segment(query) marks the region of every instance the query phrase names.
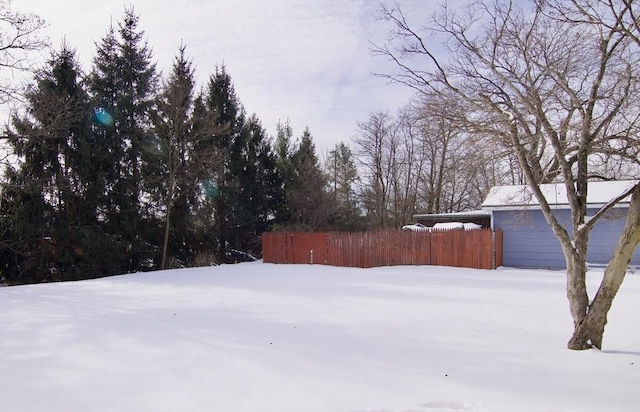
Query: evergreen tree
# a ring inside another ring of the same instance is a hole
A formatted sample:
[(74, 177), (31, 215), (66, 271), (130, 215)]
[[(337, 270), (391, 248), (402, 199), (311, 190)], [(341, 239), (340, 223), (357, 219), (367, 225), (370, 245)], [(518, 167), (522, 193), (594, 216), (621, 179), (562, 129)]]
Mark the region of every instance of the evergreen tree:
[(153, 244), (158, 248), (160, 243), (158, 233), (152, 225), (142, 225), (143, 216), (141, 159), (144, 142), (148, 139), (150, 126), (149, 111), (152, 107), (157, 80), (156, 67), (151, 61), (151, 52), (147, 44), (143, 42), (143, 32), (137, 29), (139, 18), (132, 9), (126, 9), (123, 21), (119, 25), (117, 33), (112, 26), (99, 46), (94, 65), (90, 86), (96, 102), (96, 139), (105, 138), (101, 153), (106, 157), (102, 159), (105, 193), (105, 230), (124, 251), (116, 270), (122, 272), (149, 269), (147, 260), (153, 256)]
[(154, 215), (163, 215), (163, 236), (160, 269), (166, 268), (170, 233), (173, 233), (174, 240), (170, 254), (185, 262), (192, 257), (188, 247), (190, 240), (190, 218), (197, 199), (197, 166), (194, 150), (200, 135), (194, 128), (193, 114), (194, 104), (194, 73), (191, 62), (185, 58), (185, 47), (181, 46), (175, 59), (171, 73), (156, 103), (156, 110), (152, 112), (154, 132), (145, 146), (144, 156), (145, 186), (157, 210)]
[(295, 142), (292, 141), (293, 135), (293, 130), (288, 119), (285, 123), (279, 122), (276, 126), (277, 134), (274, 148), (276, 159), (276, 166), (282, 178), (283, 201), (278, 210), (277, 214), (278, 218), (275, 223), (280, 226), (286, 226), (291, 219), (292, 215), (287, 197), (287, 194), (293, 183), (294, 174), (293, 153), (295, 149)]
[(192, 119), (194, 132), (200, 136), (195, 142), (193, 151), (194, 161), (199, 167), (189, 170), (197, 182), (198, 195), (194, 211), (194, 218), (191, 222), (194, 233), (194, 240), (192, 246), (195, 264), (210, 264), (216, 261), (217, 252), (219, 248), (216, 235), (217, 231), (216, 212), (217, 198), (219, 194), (218, 183), (218, 177), (221, 173), (221, 167), (223, 159), (222, 152), (218, 141), (225, 132), (225, 126), (221, 126), (216, 113), (209, 109), (207, 102), (208, 98), (206, 93), (200, 93), (194, 101)]
[(260, 236), (279, 216), (283, 211), (284, 198), (282, 177), (278, 170), (272, 144), (256, 115), (248, 118), (235, 92), (231, 78), (224, 66), (216, 69), (215, 73), (210, 79), (206, 99), (206, 108), (216, 127), (216, 132), (211, 144), (217, 149), (216, 163), (206, 181), (211, 183), (205, 193), (210, 192), (217, 243), (217, 255), (220, 260), (235, 260), (235, 257), (229, 257), (229, 251), (236, 250), (261, 256)]
[(303, 133), (299, 146), (292, 156), (292, 161), (294, 169), (291, 185), (287, 192), (287, 199), (292, 215), (291, 224), (297, 229), (315, 231), (328, 229), (330, 218), (334, 208), (333, 198), (327, 194), (327, 180), (320, 166), (311, 134), (307, 127)]
[(208, 94), (206, 98), (208, 108), (211, 112), (211, 117), (215, 119), (217, 126), (225, 132), (219, 133), (216, 140), (220, 147), (227, 147), (233, 135), (238, 132), (244, 121), (244, 110), (236, 94), (232, 80), (224, 65), (220, 67), (216, 67), (215, 72), (211, 77), (208, 86)]
[(147, 269), (145, 261), (155, 255), (151, 245), (158, 247), (159, 243), (156, 233), (147, 233), (143, 230), (146, 226), (140, 224), (143, 218), (141, 209), (142, 189), (141, 158), (143, 145), (149, 135), (149, 110), (152, 106), (157, 80), (156, 67), (151, 61), (151, 52), (147, 44), (143, 42), (143, 31), (137, 31), (139, 19), (132, 9), (126, 9), (123, 21), (119, 27), (120, 38), (118, 59), (121, 83), (118, 105), (118, 110), (122, 120), (119, 137), (125, 140), (127, 145), (124, 161), (124, 174), (119, 181), (125, 207), (121, 209), (121, 221), (120, 230), (131, 247), (128, 271)]
[(265, 131), (256, 115), (252, 115), (246, 122), (240, 132), (232, 141), (230, 154), (229, 173), (226, 178), (230, 207), (227, 218), (229, 233), (224, 237), (228, 240), (227, 248), (250, 253), (257, 256), (261, 256), (261, 246), (260, 235), (269, 229), (284, 201), (282, 178), (277, 169), (275, 156), (271, 143), (268, 139)]
[(35, 82), (26, 94), (28, 115), (21, 118), (14, 117), (12, 127), (8, 132), (8, 141), (21, 161), (17, 168), (7, 170), (8, 182), (2, 190), (1, 214), (6, 217), (3, 236), (9, 236), (10, 243), (3, 241), (1, 256), (12, 265), (4, 267), (4, 275), (7, 279), (20, 282), (48, 280), (64, 280), (77, 279), (97, 273), (85, 273), (86, 259), (91, 252), (83, 242), (82, 228), (94, 223), (95, 213), (85, 207), (85, 200), (91, 180), (87, 168), (90, 149), (87, 145), (88, 125), (90, 114), (87, 95), (80, 81), (80, 73), (74, 51), (64, 44), (61, 51), (53, 54), (45, 69), (36, 74)]
[(95, 267), (99, 270), (108, 270), (110, 274), (119, 274), (127, 271), (125, 252), (130, 249), (119, 228), (119, 215), (123, 206), (122, 195), (117, 192), (119, 182), (124, 173), (123, 169), (126, 146), (126, 141), (120, 135), (121, 116), (117, 109), (119, 96), (120, 84), (117, 35), (114, 27), (110, 26), (105, 36), (97, 46), (92, 71), (87, 78), (87, 86), (90, 94), (93, 113), (93, 120), (91, 124), (91, 131), (88, 141), (92, 149), (88, 168), (94, 184), (89, 185), (86, 208), (95, 210), (97, 224), (85, 229), (85, 237), (89, 243), (102, 248), (102, 252), (94, 257)]
[[(94, 190), (95, 208), (103, 213), (102, 220), (107, 224), (113, 223), (121, 206), (117, 201), (121, 197), (116, 195), (115, 190), (116, 185), (123, 173), (123, 163), (126, 141), (120, 137), (119, 129), (121, 122), (121, 117), (117, 111), (120, 82), (117, 54), (118, 42), (115, 30), (112, 25), (105, 36), (97, 47), (96, 56), (93, 60), (93, 69), (88, 78), (88, 87), (91, 94), (94, 113), (94, 121), (92, 125), (91, 140), (95, 150), (95, 157), (92, 162), (95, 181)], [(118, 233), (109, 227), (108, 232), (113, 234)]]
[(358, 174), (352, 151), (345, 143), (341, 142), (334, 147), (329, 153), (327, 164), (327, 176), (330, 182), (329, 191), (333, 198), (335, 203), (335, 208), (331, 224), (335, 230), (350, 231), (364, 230), (364, 225), (358, 204), (357, 195), (355, 186), (358, 180)]
[(231, 217), (234, 195), (238, 190), (236, 181), (231, 170), (231, 147), (233, 143), (239, 136), (245, 121), (244, 111), (236, 95), (232, 80), (225, 67), (216, 68), (215, 73), (210, 77), (205, 102), (208, 117), (214, 119), (214, 124), (220, 131), (212, 136), (210, 140), (202, 145), (215, 147), (218, 161), (213, 165), (204, 181), (206, 185), (205, 189), (207, 204), (203, 210), (209, 210), (212, 214), (211, 219), (214, 223), (214, 230), (216, 242), (215, 248), (218, 259), (224, 258), (229, 242), (229, 236), (233, 235), (235, 223)]

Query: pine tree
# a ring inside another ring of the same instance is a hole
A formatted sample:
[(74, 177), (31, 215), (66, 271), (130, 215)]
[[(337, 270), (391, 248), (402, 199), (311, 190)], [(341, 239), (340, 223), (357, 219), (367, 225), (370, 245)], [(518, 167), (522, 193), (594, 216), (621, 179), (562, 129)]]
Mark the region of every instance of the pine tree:
[(295, 149), (295, 143), (292, 141), (293, 137), (293, 129), (288, 119), (285, 123), (279, 122), (276, 126), (277, 134), (274, 148), (276, 159), (276, 167), (282, 178), (282, 185), (281, 189), (283, 193), (282, 203), (278, 207), (275, 224), (281, 227), (286, 227), (292, 217), (292, 212), (287, 198), (287, 194), (293, 183), (294, 173), (294, 166), (292, 156)]
[(299, 146), (292, 156), (292, 161), (294, 169), (294, 173), (291, 185), (287, 192), (287, 198), (292, 215), (291, 223), (299, 230), (307, 230), (312, 231), (325, 230), (329, 227), (329, 223), (334, 207), (333, 198), (327, 194), (327, 180), (321, 168), (315, 150), (315, 144), (308, 128), (305, 128)]
[(195, 142), (193, 152), (194, 162), (199, 166), (191, 171), (197, 182), (198, 195), (194, 210), (194, 217), (191, 222), (194, 238), (192, 245), (194, 264), (210, 264), (216, 261), (218, 247), (217, 236), (216, 206), (219, 193), (218, 184), (218, 177), (222, 171), (223, 156), (218, 141), (226, 132), (225, 126), (221, 126), (216, 114), (207, 106), (208, 92), (199, 94), (194, 100), (192, 120), (194, 132), (200, 136)]
[(218, 130), (211, 142), (218, 152), (216, 166), (210, 172), (210, 177), (207, 181), (216, 183), (210, 184), (211, 199), (217, 244), (218, 260), (235, 260), (235, 257), (229, 257), (229, 252), (235, 250), (260, 256), (261, 252), (260, 236), (281, 214), (284, 198), (282, 177), (276, 166), (276, 159), (271, 142), (256, 115), (247, 118), (245, 111), (236, 95), (231, 78), (224, 67), (218, 68), (210, 80), (207, 95), (205, 99), (208, 112), (215, 121)]
[[(123, 162), (125, 150), (125, 140), (120, 137), (121, 116), (117, 110), (120, 82), (117, 54), (118, 42), (115, 30), (112, 25), (97, 48), (96, 55), (93, 61), (93, 69), (88, 79), (88, 87), (92, 96), (92, 104), (94, 112), (94, 120), (92, 127), (91, 140), (94, 146), (93, 173), (96, 183), (93, 188), (95, 192), (91, 198), (95, 200), (95, 207), (103, 214), (102, 219), (106, 225), (111, 226), (117, 219), (117, 214), (121, 206), (118, 201), (119, 197), (115, 192), (116, 185), (123, 173)], [(106, 228), (108, 233), (114, 235), (112, 242), (119, 243), (115, 236), (117, 231), (111, 228)]]
[(231, 77), (224, 66), (220, 68), (216, 67), (215, 73), (210, 78), (206, 95), (204, 99), (208, 117), (214, 119), (215, 125), (220, 131), (207, 142), (203, 142), (202, 146), (209, 148), (213, 147), (217, 154), (217, 161), (204, 180), (205, 184), (206, 202), (204, 209), (212, 214), (211, 219), (214, 223), (215, 243), (216, 254), (219, 260), (223, 259), (229, 244), (229, 237), (233, 235), (236, 230), (231, 216), (234, 199), (237, 191), (237, 182), (231, 171), (231, 147), (233, 143), (239, 136), (245, 121), (244, 110), (236, 96)]
[(355, 187), (358, 180), (358, 174), (352, 151), (345, 143), (341, 142), (334, 147), (330, 152), (326, 163), (327, 171), (327, 176), (330, 182), (329, 191), (333, 198), (335, 203), (335, 209), (332, 218), (331, 226), (336, 230), (349, 231), (364, 230), (364, 223), (358, 205), (357, 195)]
[(197, 200), (197, 179), (199, 166), (195, 149), (202, 136), (195, 128), (193, 115), (194, 105), (194, 72), (191, 61), (185, 57), (185, 46), (182, 44), (175, 59), (171, 73), (156, 103), (156, 108), (152, 116), (154, 131), (149, 143), (145, 147), (144, 156), (145, 186), (158, 210), (154, 214), (163, 215), (163, 236), (160, 269), (167, 267), (170, 232), (175, 240), (170, 253), (184, 263), (192, 257), (187, 245), (190, 241), (190, 219)]
[(124, 173), (119, 182), (124, 206), (121, 210), (120, 230), (131, 246), (128, 271), (147, 269), (145, 261), (155, 254), (150, 244), (157, 246), (159, 242), (153, 233), (144, 233), (143, 228), (148, 226), (141, 225), (143, 217), (141, 208), (142, 186), (141, 162), (142, 148), (149, 135), (149, 109), (152, 107), (157, 79), (155, 64), (151, 62), (151, 52), (147, 44), (143, 42), (143, 32), (137, 30), (139, 19), (132, 9), (126, 9), (123, 21), (119, 27), (120, 41), (118, 49), (118, 63), (121, 82), (118, 101), (118, 110), (121, 117), (120, 137), (125, 140), (127, 145), (124, 161)]
[(240, 250), (257, 256), (261, 256), (261, 248), (260, 235), (268, 230), (283, 202), (284, 198), (282, 179), (276, 165), (276, 159), (271, 143), (268, 139), (265, 131), (256, 115), (249, 118), (240, 132), (232, 141), (230, 154), (229, 173), (226, 180), (230, 182), (228, 198), (231, 202), (228, 218), (229, 223), (228, 248)]
[(154, 247), (159, 248), (158, 230), (152, 225), (142, 225), (143, 219), (149, 217), (144, 215), (142, 202), (143, 194), (142, 188), (143, 182), (141, 157), (144, 145), (148, 139), (150, 126), (149, 111), (152, 107), (157, 80), (156, 67), (151, 61), (151, 52), (147, 44), (143, 42), (143, 32), (137, 29), (139, 18), (132, 9), (127, 9), (117, 32), (112, 26), (99, 46), (94, 65), (90, 86), (96, 102), (95, 112), (97, 125), (94, 129), (96, 139), (104, 139), (100, 153), (105, 157), (99, 161), (102, 167), (100, 175), (104, 178), (103, 208), (105, 217), (105, 231), (124, 253), (115, 271), (124, 272), (148, 269), (148, 260), (153, 257)]
[(63, 44), (62, 51), (53, 54), (46, 68), (36, 74), (34, 84), (26, 94), (29, 115), (13, 119), (13, 126), (8, 132), (9, 143), (20, 160), (19, 167), (7, 171), (8, 183), (2, 192), (2, 215), (7, 217), (8, 231), (2, 231), (9, 236), (12, 244), (10, 250), (4, 250), (6, 243), (2, 243), (2, 255), (16, 266), (5, 267), (7, 279), (18, 281), (64, 280), (83, 278), (92, 274), (83, 271), (87, 251), (82, 236), (82, 228), (93, 223), (94, 214), (85, 207), (85, 196), (91, 180), (86, 168), (89, 150), (86, 145), (90, 115), (87, 95), (80, 81), (80, 70), (73, 50)]
[(125, 254), (127, 243), (118, 229), (118, 217), (122, 207), (121, 196), (116, 193), (117, 185), (123, 173), (123, 162), (126, 145), (119, 132), (121, 117), (117, 109), (120, 86), (120, 80), (118, 64), (118, 40), (115, 28), (110, 26), (105, 36), (96, 47), (96, 54), (92, 62), (92, 70), (87, 77), (87, 87), (90, 94), (92, 113), (91, 132), (88, 140), (91, 150), (87, 169), (94, 182), (88, 188), (86, 207), (95, 211), (96, 224), (85, 228), (83, 236), (92, 248), (100, 248), (100, 252), (92, 256), (92, 271), (107, 274), (126, 273)]

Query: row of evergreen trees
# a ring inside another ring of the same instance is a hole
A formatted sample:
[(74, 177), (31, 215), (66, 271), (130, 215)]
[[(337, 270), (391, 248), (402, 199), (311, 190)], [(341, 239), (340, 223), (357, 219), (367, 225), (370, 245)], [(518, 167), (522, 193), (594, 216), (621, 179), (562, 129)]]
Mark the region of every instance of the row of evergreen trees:
[[(308, 129), (297, 142), (288, 123), (278, 125), (278, 137), (271, 140), (255, 115), (248, 116), (234, 91), (232, 80), (224, 67), (216, 68), (203, 90), (197, 91), (193, 67), (182, 45), (166, 79), (158, 72), (133, 10), (127, 10), (118, 28), (111, 27), (98, 45), (90, 73), (83, 74), (73, 49), (67, 45), (53, 55), (45, 68), (37, 73), (26, 95), (27, 113), (14, 117), (6, 135), (18, 162), (4, 170), (0, 201), (0, 277), (12, 283), (81, 279), (160, 268), (197, 265), (234, 260), (244, 253), (261, 256), (260, 234), (276, 226), (303, 229), (356, 229), (358, 215), (348, 179), (335, 180), (329, 191)], [(332, 154), (337, 171), (340, 166), (342, 176), (356, 175), (349, 150), (342, 144)]]

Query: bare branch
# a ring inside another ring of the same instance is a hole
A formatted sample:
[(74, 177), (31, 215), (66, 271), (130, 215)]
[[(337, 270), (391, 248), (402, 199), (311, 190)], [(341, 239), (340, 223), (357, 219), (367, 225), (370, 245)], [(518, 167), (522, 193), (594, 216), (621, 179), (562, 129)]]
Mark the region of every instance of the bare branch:
[[(39, 32), (45, 27), (45, 21), (33, 14), (23, 14), (10, 11), (10, 0), (0, 0), (0, 72), (5, 73), (16, 71), (21, 72), (31, 71), (33, 69), (30, 53), (44, 49), (49, 42), (39, 36)], [(11, 78), (4, 75), (0, 79), (0, 104), (6, 103), (13, 99), (19, 98), (20, 92), (20, 87), (12, 82)]]
[(610, 210), (626, 198), (627, 198), (635, 191), (637, 191), (640, 186), (640, 181), (627, 190), (616, 197), (612, 199), (606, 204), (599, 209), (596, 213), (587, 220), (583, 226), (578, 229), (578, 231), (583, 232), (589, 232), (602, 217)]

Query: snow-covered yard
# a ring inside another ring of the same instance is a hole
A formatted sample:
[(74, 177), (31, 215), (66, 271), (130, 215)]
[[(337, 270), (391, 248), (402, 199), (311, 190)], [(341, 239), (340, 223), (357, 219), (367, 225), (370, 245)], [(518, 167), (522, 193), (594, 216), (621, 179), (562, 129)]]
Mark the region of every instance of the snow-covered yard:
[[(566, 349), (572, 323), (564, 293), (564, 272), (503, 269), (492, 271), (423, 266), (362, 269), (309, 265), (277, 265), (256, 262), (214, 267), (134, 274), (89, 281), (0, 288), (0, 412), (90, 411), (147, 412), (234, 411), (510, 411), (636, 412), (640, 410), (640, 275), (628, 275), (611, 310), (602, 351), (573, 352)], [(589, 272), (589, 282), (594, 288), (603, 270)]]

